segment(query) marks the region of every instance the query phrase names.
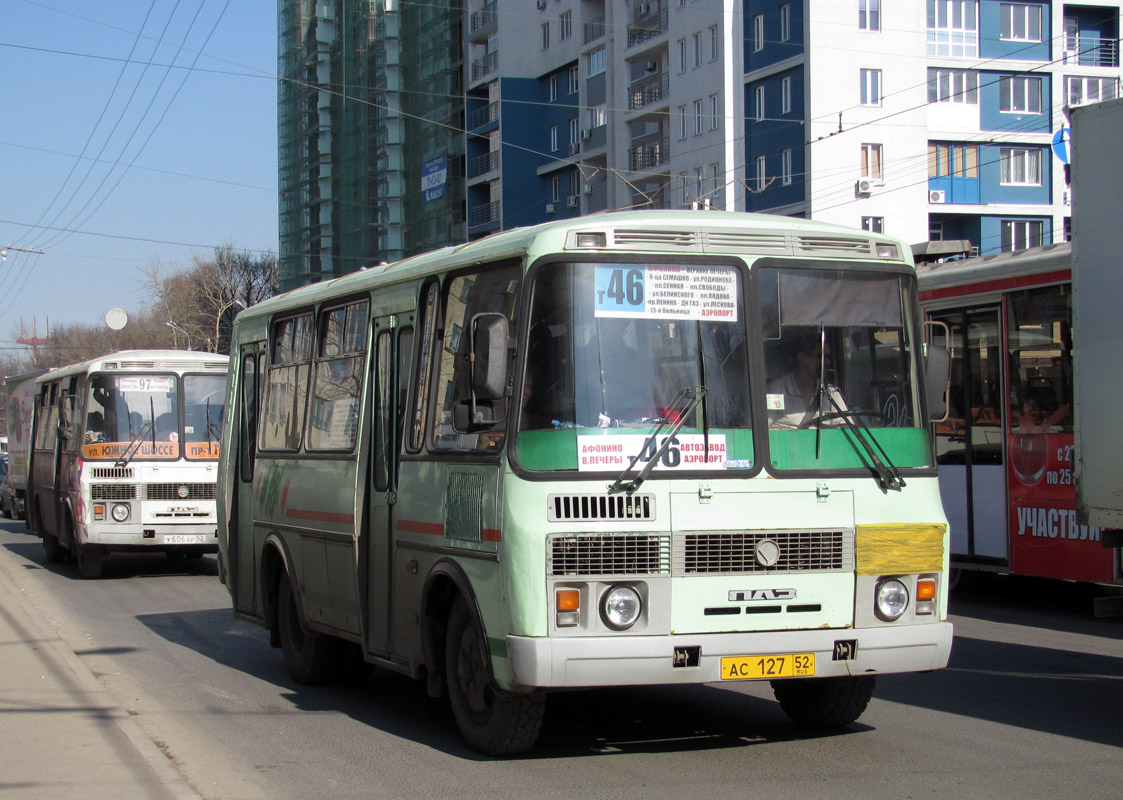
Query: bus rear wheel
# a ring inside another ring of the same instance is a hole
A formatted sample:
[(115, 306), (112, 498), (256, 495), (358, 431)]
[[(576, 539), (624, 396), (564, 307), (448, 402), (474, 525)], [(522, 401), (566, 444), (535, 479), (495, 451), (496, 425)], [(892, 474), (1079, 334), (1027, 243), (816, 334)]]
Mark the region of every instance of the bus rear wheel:
[(306, 628), (301, 618), (294, 589), (286, 570), (282, 573), (279, 585), (277, 619), (279, 637), (286, 668), (292, 678), (301, 685), (317, 685), (325, 682), (334, 674), (340, 659), (340, 640), (327, 635), (320, 635)]
[(873, 693), (876, 680), (872, 677), (833, 677), (825, 678), (791, 679), (772, 681), (773, 692), (781, 707), (792, 720), (803, 726), (822, 728), (839, 728), (854, 722), (864, 712)]
[(543, 721), (545, 706), (545, 694), (511, 695), (498, 692), (491, 683), (488, 652), (479, 623), (462, 598), (457, 598), (450, 611), (447, 622), (445, 645), (445, 667), (449, 698), (454, 717), (462, 736), (472, 748), (487, 755), (496, 756), (520, 753), (532, 747), (539, 735)]

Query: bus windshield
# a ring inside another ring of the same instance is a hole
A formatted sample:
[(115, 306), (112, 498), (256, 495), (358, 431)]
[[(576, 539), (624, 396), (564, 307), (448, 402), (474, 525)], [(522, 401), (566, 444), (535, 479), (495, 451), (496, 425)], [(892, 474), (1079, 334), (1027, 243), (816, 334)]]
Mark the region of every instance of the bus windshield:
[(184, 428), (185, 454), (186, 458), (216, 459), (221, 438), (226, 379), (224, 375), (190, 375), (183, 376), (184, 404)]
[(759, 272), (759, 322), (763, 346), (771, 465), (780, 469), (814, 469), (870, 466), (866, 445), (896, 466), (928, 466), (931, 460), (919, 407), (914, 346), (910, 336), (912, 321), (906, 312), (909, 287), (900, 274), (832, 269), (766, 268)]
[[(534, 277), (517, 449), (521, 464), (530, 468), (616, 470), (620, 463), (601, 458), (590, 462), (577, 458), (583, 440), (602, 435), (601, 450), (626, 437), (640, 443), (660, 422), (679, 423), (687, 392), (706, 391), (676, 436), (688, 451), (704, 438), (703, 449), (712, 444), (709, 461), (703, 455), (701, 465), (720, 468), (729, 457), (751, 465), (752, 451), (745, 322), (740, 273), (735, 267), (664, 262), (636, 264), (606, 263), (557, 263), (542, 267)], [(664, 466), (671, 467), (693, 462), (671, 458)]]
[(86, 405), (82, 441), (83, 456), (89, 459), (116, 459), (125, 454), (132, 443), (136, 458), (175, 459), (179, 457), (179, 409), (178, 377), (173, 374), (99, 374), (91, 377)]

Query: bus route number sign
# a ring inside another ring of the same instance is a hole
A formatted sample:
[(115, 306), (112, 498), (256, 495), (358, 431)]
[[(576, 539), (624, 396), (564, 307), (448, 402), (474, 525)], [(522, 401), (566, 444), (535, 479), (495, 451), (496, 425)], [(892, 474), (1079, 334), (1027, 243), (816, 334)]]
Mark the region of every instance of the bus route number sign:
[(738, 274), (733, 268), (700, 266), (598, 265), (595, 270), (594, 291), (594, 309), (596, 317), (632, 317), (657, 319), (737, 321)]

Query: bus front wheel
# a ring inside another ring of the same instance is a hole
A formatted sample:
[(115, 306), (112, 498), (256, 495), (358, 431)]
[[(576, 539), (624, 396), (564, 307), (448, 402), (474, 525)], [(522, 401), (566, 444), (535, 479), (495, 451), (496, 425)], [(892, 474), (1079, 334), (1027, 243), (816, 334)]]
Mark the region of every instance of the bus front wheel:
[(67, 552), (54, 534), (44, 532), (42, 541), (45, 554), (46, 561), (53, 564), (60, 563), (66, 560)]
[(325, 683), (336, 669), (340, 659), (339, 639), (326, 635), (319, 635), (307, 629), (300, 617), (295, 591), (286, 570), (282, 573), (279, 585), (277, 622), (281, 647), (287, 671), (296, 682), (302, 685), (315, 685)]
[(873, 693), (875, 685), (875, 677), (832, 677), (825, 678), (791, 679), (772, 681), (774, 695), (787, 715), (798, 724), (810, 727), (827, 728), (838, 728), (852, 723), (864, 712)]
[(100, 546), (93, 544), (75, 544), (77, 551), (76, 555), (79, 573), (83, 579), (96, 579), (101, 577), (103, 564), (103, 552)]
[(445, 666), (450, 704), (459, 730), (472, 749), (492, 756), (516, 754), (529, 749), (537, 740), (544, 718), (545, 696), (540, 693), (525, 695), (509, 695), (498, 692), (491, 684), (488, 652), (479, 623), (462, 598), (457, 598), (448, 615), (445, 644)]

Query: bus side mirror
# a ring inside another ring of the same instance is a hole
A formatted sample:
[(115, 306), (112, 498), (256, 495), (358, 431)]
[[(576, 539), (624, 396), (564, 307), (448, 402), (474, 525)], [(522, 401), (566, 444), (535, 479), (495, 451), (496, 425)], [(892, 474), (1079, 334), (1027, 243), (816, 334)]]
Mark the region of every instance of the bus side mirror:
[[(930, 422), (938, 422), (946, 420), (948, 416), (948, 397), (950, 390), (951, 352), (947, 346), (928, 343), (925, 347), (925, 355), (924, 360), (926, 397)], [(925, 329), (934, 331), (943, 328), (945, 342), (950, 341), (950, 331), (946, 323), (935, 321), (924, 322)]]
[(507, 376), (510, 346), (508, 335), (508, 320), (504, 315), (497, 313), (480, 313), (472, 318), (471, 380), (473, 401), (498, 400), (507, 395)]

